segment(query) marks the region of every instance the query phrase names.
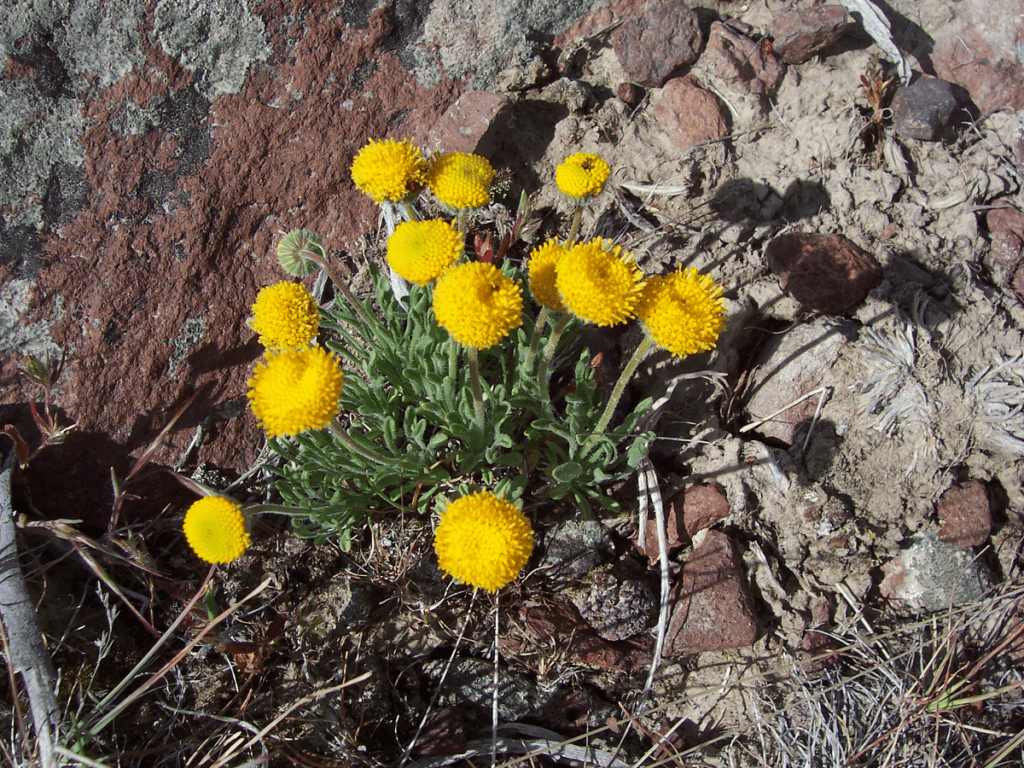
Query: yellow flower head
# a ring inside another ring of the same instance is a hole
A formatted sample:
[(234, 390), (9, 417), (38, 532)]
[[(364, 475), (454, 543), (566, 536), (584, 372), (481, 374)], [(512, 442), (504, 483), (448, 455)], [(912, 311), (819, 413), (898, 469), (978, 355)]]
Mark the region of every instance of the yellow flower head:
[(561, 193), (570, 200), (577, 202), (593, 196), (601, 192), (610, 175), (610, 168), (607, 162), (596, 154), (584, 153), (576, 153), (566, 158), (556, 169), (556, 184)]
[(352, 178), (357, 188), (368, 195), (378, 204), (385, 200), (397, 202), (403, 200), (425, 181), (426, 163), (420, 151), (407, 140), (401, 141), (390, 140), (378, 141), (371, 140), (355, 156), (351, 169)]
[(534, 298), (539, 304), (557, 312), (565, 312), (565, 307), (559, 295), (556, 285), (556, 268), (559, 261), (568, 251), (564, 243), (559, 243), (558, 238), (552, 238), (531, 251), (529, 263), (529, 280), (530, 290)]
[(449, 269), (440, 278), (434, 288), (433, 309), (437, 322), (462, 346), (486, 349), (498, 343), (512, 330), (522, 324), (523, 302), (521, 288), (491, 263), (465, 262)]
[(342, 391), (343, 373), (335, 357), (320, 347), (313, 347), (299, 351), (268, 352), (265, 362), (258, 363), (249, 384), (247, 395), (254, 413), (260, 420), (268, 436), (277, 437), (325, 427), (338, 412), (338, 401)]
[(635, 264), (632, 254), (597, 238), (587, 243), (577, 245), (568, 251), (558, 262), (556, 280), (557, 289), (566, 308), (581, 319), (599, 326), (611, 326), (625, 322), (634, 316), (642, 288), (642, 273)]
[(654, 277), (646, 282), (636, 313), (649, 334), (659, 346), (680, 357), (714, 349), (724, 324), (725, 307), (721, 287), (709, 277), (692, 268), (680, 269), (670, 275)]
[(453, 209), (477, 208), (490, 202), (489, 187), (496, 172), (485, 158), (477, 155), (458, 152), (451, 152), (439, 156), (430, 163), (426, 176), (426, 180), (434, 194), (441, 203)]
[(464, 238), (455, 227), (442, 220), (408, 221), (398, 225), (388, 241), (387, 250), (387, 259), (394, 271), (405, 279), (422, 286), (436, 279), (441, 273), (461, 256), (464, 244)]
[(199, 558), (209, 563), (228, 563), (240, 557), (249, 546), (250, 538), (246, 528), (246, 521), (240, 505), (226, 498), (217, 496), (209, 496), (201, 499), (192, 504), (184, 518), (183, 529), (187, 542)]
[(533, 550), (534, 538), (530, 523), (514, 504), (488, 491), (481, 491), (455, 500), (447, 508), (435, 532), (434, 548), (442, 571), (464, 583), (493, 592), (501, 588), (516, 578), (528, 560)]
[(253, 317), (250, 325), (259, 336), (260, 343), (268, 349), (298, 349), (308, 347), (316, 336), (319, 328), (319, 314), (316, 300), (302, 285), (288, 282), (281, 282), (261, 289), (252, 307)]

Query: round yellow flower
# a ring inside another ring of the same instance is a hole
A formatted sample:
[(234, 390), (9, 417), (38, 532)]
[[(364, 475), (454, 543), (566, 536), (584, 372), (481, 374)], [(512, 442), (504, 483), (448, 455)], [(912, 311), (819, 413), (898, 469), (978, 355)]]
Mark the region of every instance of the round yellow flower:
[(442, 204), (454, 209), (474, 208), (487, 204), (490, 200), (489, 187), (496, 172), (486, 159), (480, 156), (458, 152), (442, 154), (431, 162), (427, 171), (426, 180), (434, 194)]
[(441, 220), (407, 221), (398, 225), (388, 241), (387, 250), (387, 260), (396, 273), (405, 279), (422, 286), (436, 279), (441, 273), (461, 256), (465, 238), (450, 224)]
[(635, 264), (632, 254), (597, 238), (587, 243), (577, 245), (568, 251), (557, 264), (556, 285), (564, 305), (573, 314), (583, 320), (599, 326), (611, 326), (625, 322), (634, 316), (642, 288), (642, 273)]
[(577, 202), (600, 193), (610, 176), (610, 168), (607, 162), (596, 154), (584, 153), (576, 153), (566, 158), (556, 169), (556, 184), (561, 193), (571, 200)]
[(556, 268), (559, 261), (568, 251), (564, 243), (559, 243), (558, 238), (552, 238), (531, 251), (529, 262), (529, 280), (530, 290), (534, 298), (539, 304), (557, 312), (565, 312), (565, 307), (559, 295), (556, 285)]
[(725, 307), (721, 287), (709, 277), (692, 268), (680, 269), (670, 275), (654, 277), (646, 282), (636, 313), (647, 331), (659, 346), (680, 357), (714, 349), (724, 324)]
[(308, 347), (316, 336), (319, 328), (319, 312), (315, 299), (302, 285), (286, 282), (281, 282), (261, 289), (252, 307), (253, 317), (250, 325), (259, 336), (260, 343), (268, 349), (297, 349)]
[(505, 586), (519, 574), (532, 553), (534, 541), (532, 528), (528, 520), (514, 504), (488, 491), (481, 491), (455, 500), (448, 506), (435, 532), (434, 547), (441, 570), (464, 583), (493, 592)]
[(320, 347), (313, 347), (300, 351), (269, 351), (264, 362), (259, 363), (248, 383), (249, 389), (247, 395), (254, 413), (260, 420), (268, 436), (277, 437), (325, 427), (338, 412), (338, 401), (342, 391), (343, 373), (335, 357)]
[(226, 498), (217, 496), (209, 496), (201, 499), (192, 504), (184, 517), (183, 530), (188, 543), (198, 557), (211, 564), (231, 562), (241, 556), (249, 546), (250, 538), (246, 528), (246, 521), (240, 505)]
[(378, 141), (371, 140), (356, 154), (351, 167), (351, 175), (356, 187), (368, 195), (378, 204), (385, 200), (397, 202), (405, 199), (425, 181), (426, 163), (420, 151), (407, 140), (401, 141), (390, 140)]
[(498, 343), (512, 330), (522, 324), (523, 302), (521, 288), (491, 263), (465, 262), (449, 269), (440, 278), (434, 288), (433, 309), (437, 321), (460, 345), (481, 349), (486, 349)]

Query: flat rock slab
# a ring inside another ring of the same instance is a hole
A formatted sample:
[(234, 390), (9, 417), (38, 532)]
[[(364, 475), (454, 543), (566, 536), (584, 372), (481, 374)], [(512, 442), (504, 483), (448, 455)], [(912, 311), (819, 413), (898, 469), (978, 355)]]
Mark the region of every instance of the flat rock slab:
[(744, 579), (741, 561), (731, 539), (722, 531), (710, 530), (699, 547), (690, 554), (673, 587), (670, 598), (672, 607), (664, 654), (670, 657), (749, 646), (756, 640), (758, 629), (752, 598)]
[(940, 540), (934, 533), (925, 532), (914, 535), (898, 556), (882, 566), (884, 577), (880, 590), (882, 595), (917, 610), (940, 611), (971, 604), (980, 599), (990, 584), (987, 573), (972, 551)]
[(789, 233), (775, 238), (766, 248), (765, 255), (769, 268), (779, 279), (784, 290), (806, 307), (825, 313), (839, 313), (851, 309), (864, 300), (870, 291), (882, 283), (883, 275), (881, 266), (875, 258), (843, 236), (834, 234)]
[(851, 20), (846, 8), (840, 5), (826, 5), (810, 8), (799, 8), (779, 16), (773, 20), (770, 28), (774, 50), (786, 64), (800, 64), (826, 51), (837, 42), (851, 25)]

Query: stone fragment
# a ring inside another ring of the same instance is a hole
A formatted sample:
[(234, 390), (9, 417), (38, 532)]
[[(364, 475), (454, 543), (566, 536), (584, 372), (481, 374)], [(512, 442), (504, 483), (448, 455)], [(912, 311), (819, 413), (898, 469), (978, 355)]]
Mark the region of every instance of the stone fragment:
[(664, 654), (670, 657), (749, 646), (756, 640), (758, 628), (752, 598), (743, 576), (741, 562), (731, 539), (721, 531), (709, 530), (700, 546), (692, 552), (681, 571), (671, 592), (671, 613)]
[(542, 554), (537, 568), (549, 579), (556, 583), (563, 584), (579, 579), (594, 570), (611, 552), (612, 546), (605, 527), (595, 520), (568, 520), (552, 526), (544, 536)]
[(510, 103), (509, 99), (502, 95), (485, 91), (467, 91), (435, 123), (428, 132), (423, 148), (436, 151), (475, 153), (490, 158), (495, 148), (487, 137), (488, 131)]
[(720, 488), (716, 485), (705, 483), (699, 483), (691, 486), (683, 492), (683, 516), (685, 530), (692, 539), (698, 532), (709, 528), (715, 523), (727, 517), (731, 511), (729, 502)]
[(946, 543), (966, 548), (980, 546), (986, 542), (991, 532), (992, 520), (990, 501), (986, 485), (981, 480), (971, 480), (962, 484), (955, 485), (945, 491), (938, 501), (937, 512), (942, 525), (938, 535), (940, 540)]
[(570, 602), (555, 599), (546, 602), (542, 605), (525, 605), (520, 607), (520, 615), (529, 631), (541, 641), (556, 643), (569, 660), (588, 665), (631, 672), (644, 668), (650, 661), (653, 648), (653, 638), (646, 636), (635, 637), (625, 641), (614, 642), (600, 638)]
[(635, 579), (621, 579), (611, 572), (601, 571), (595, 573), (587, 589), (571, 593), (571, 599), (583, 618), (601, 638), (613, 641), (623, 640), (643, 632), (650, 624), (655, 604), (652, 594), (643, 582)]
[(998, 285), (1016, 291), (1019, 297), (1024, 298), (1024, 212), (1014, 207), (1007, 206), (991, 210), (987, 213), (986, 220), (990, 235), (991, 246), (984, 258)]
[(940, 541), (934, 533), (924, 532), (913, 536), (900, 554), (882, 566), (884, 577), (880, 587), (881, 594), (888, 599), (900, 601), (913, 609), (931, 611), (942, 611), (972, 603), (979, 599), (988, 587), (988, 578), (981, 564), (970, 550)]
[(644, 5), (640, 14), (627, 20), (612, 33), (611, 42), (623, 70), (632, 81), (644, 87), (660, 87), (671, 77), (692, 65), (699, 57), (703, 40), (696, 12), (680, 3), (669, 0), (652, 0)]
[(927, 141), (939, 140), (960, 106), (960, 102), (954, 91), (955, 86), (949, 82), (935, 77), (921, 77), (905, 87), (900, 87), (894, 96), (891, 107), (893, 112), (893, 127), (900, 136)]
[(875, 258), (841, 235), (829, 234), (788, 233), (777, 237), (767, 246), (765, 255), (770, 269), (779, 279), (784, 290), (804, 306), (821, 312), (838, 313), (851, 309), (865, 299), (868, 293), (882, 282), (883, 276), (882, 268)]
[(819, 397), (810, 397), (794, 405), (799, 398), (833, 380), (832, 371), (845, 346), (856, 337), (855, 327), (849, 322), (837, 318), (819, 317), (811, 322), (799, 325), (784, 334), (772, 336), (759, 352), (750, 382), (746, 410), (751, 420), (771, 419), (756, 427), (758, 434), (792, 445), (803, 439), (812, 421), (819, 402)]
[(632, 109), (639, 105), (644, 95), (644, 89), (634, 83), (624, 82), (619, 84), (617, 91), (617, 96), (621, 101)]
[[(664, 505), (667, 548), (669, 555), (690, 544), (690, 538), (685, 529), (683, 512), (685, 495), (686, 491), (679, 491), (670, 498)], [(640, 549), (638, 538), (634, 541), (638, 550), (644, 553), (652, 564), (657, 563), (660, 558), (658, 539), (657, 522), (652, 512), (646, 524), (646, 540), (644, 549)]]
[(800, 656), (803, 670), (808, 673), (820, 671), (837, 663), (839, 657), (834, 652), (839, 646), (835, 639), (821, 631), (812, 629), (805, 632), (801, 642), (801, 651)]
[(1024, 64), (1020, 59), (1019, 46), (1024, 36), (1024, 16), (1021, 12), (1020, 0), (964, 0), (956, 5), (956, 12), (952, 22), (934, 33), (935, 42), (931, 60), (936, 75), (964, 87), (977, 107), (985, 113), (1008, 107), (1017, 110), (1024, 108)]
[(712, 71), (727, 85), (739, 92), (770, 96), (776, 92), (785, 75), (785, 65), (777, 54), (734, 29), (735, 23), (714, 22), (711, 26), (706, 53)]
[(699, 86), (694, 79), (688, 77), (671, 80), (665, 87), (659, 100), (654, 109), (655, 118), (669, 134), (675, 144), (682, 149), (707, 141), (721, 139), (728, 134), (729, 127), (725, 109), (716, 96)]
[(786, 64), (797, 64), (802, 63), (823, 52), (836, 43), (849, 27), (851, 22), (847, 9), (840, 5), (825, 5), (808, 8), (799, 8), (779, 16), (773, 20), (770, 30), (774, 50)]

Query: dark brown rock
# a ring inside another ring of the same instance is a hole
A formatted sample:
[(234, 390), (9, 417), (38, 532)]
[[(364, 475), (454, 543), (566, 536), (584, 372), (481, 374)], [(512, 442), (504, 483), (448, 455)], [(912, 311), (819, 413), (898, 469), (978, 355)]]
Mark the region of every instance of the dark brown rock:
[(792, 445), (803, 439), (810, 426), (819, 403), (819, 397), (810, 397), (796, 403), (803, 395), (818, 389), (833, 378), (833, 367), (850, 339), (855, 338), (856, 332), (852, 324), (839, 318), (819, 317), (811, 322), (798, 325), (785, 333), (769, 338), (758, 353), (748, 387), (746, 410), (751, 420), (757, 420), (756, 433)]
[(645, 93), (644, 89), (634, 83), (624, 82), (617, 87), (617, 95), (620, 100), (632, 109), (639, 105)]
[(468, 728), (466, 721), (464, 709), (456, 707), (445, 707), (436, 711), (427, 721), (422, 732), (416, 740), (415, 753), (422, 756), (437, 756), (457, 754), (464, 749), (467, 742)]
[(703, 42), (697, 14), (683, 4), (669, 0), (653, 0), (645, 4), (640, 14), (627, 20), (612, 33), (611, 42), (624, 72), (634, 82), (645, 87), (661, 87), (670, 77), (683, 71), (698, 59)]
[(720, 79), (740, 93), (752, 93), (760, 95), (773, 95), (785, 76), (785, 65), (777, 54), (723, 22), (714, 22), (711, 26), (706, 52), (711, 68)]
[(786, 64), (797, 64), (807, 61), (835, 44), (850, 26), (851, 22), (847, 9), (840, 5), (826, 5), (808, 8), (799, 8), (779, 16), (773, 20), (770, 29), (774, 50)]
[(893, 114), (893, 126), (897, 133), (903, 137), (929, 141), (934, 141), (940, 139), (960, 106), (960, 102), (955, 93), (953, 84), (941, 79), (932, 77), (921, 77), (908, 86), (899, 88), (894, 96), (891, 106)]
[(805, 672), (817, 672), (835, 664), (839, 658), (835, 652), (839, 645), (834, 638), (820, 631), (812, 629), (805, 632), (801, 642), (801, 651), (800, 655), (802, 666)]
[(869, 292), (880, 284), (883, 278), (882, 268), (875, 258), (841, 235), (827, 234), (788, 233), (775, 238), (766, 248), (766, 257), (769, 268), (779, 279), (784, 290), (806, 307), (826, 313), (839, 313), (850, 309), (864, 300)]
[(991, 532), (992, 520), (990, 501), (986, 485), (978, 480), (971, 480), (962, 484), (956, 485), (946, 490), (938, 501), (938, 515), (942, 525), (939, 534), (939, 540), (962, 547), (973, 547), (980, 546), (986, 542)]
[(683, 149), (705, 141), (720, 139), (728, 134), (729, 127), (725, 109), (715, 95), (702, 88), (690, 77), (672, 79), (666, 86), (654, 110), (655, 118), (669, 134), (676, 145)]
[[(686, 491), (679, 491), (664, 504), (667, 548), (669, 555), (690, 544), (690, 538), (684, 526), (684, 517), (683, 510)], [(641, 550), (648, 558), (652, 564), (657, 563), (660, 557), (658, 539), (657, 522), (652, 515), (647, 521), (646, 530), (646, 548)], [(637, 538), (634, 542), (640, 549)]]
[(987, 213), (986, 222), (990, 233), (991, 245), (985, 256), (985, 261), (997, 283), (1016, 292), (1019, 297), (1024, 298), (1024, 212), (1014, 207), (1007, 206), (991, 210)]
[(704, 483), (698, 483), (687, 488), (683, 493), (683, 514), (685, 530), (692, 539), (698, 532), (709, 528), (718, 521), (726, 518), (731, 511), (729, 503), (721, 489), (716, 485)]
[(671, 594), (672, 609), (664, 656), (669, 657), (748, 646), (756, 640), (758, 628), (752, 599), (743, 576), (741, 562), (731, 539), (721, 531), (709, 530), (700, 546), (691, 553), (678, 577)]
[(931, 59), (936, 75), (964, 87), (977, 107), (985, 113), (1008, 107), (1015, 110), (1024, 108), (1024, 70), (1018, 53), (1020, 42), (1024, 37), (1024, 16), (1021, 12), (1020, 0), (964, 0), (956, 5), (955, 19), (935, 34), (935, 44)]
[(648, 635), (617, 642), (613, 642), (599, 637), (592, 627), (584, 620), (576, 608), (569, 602), (556, 599), (541, 605), (525, 605), (520, 607), (520, 615), (529, 631), (541, 641), (557, 643), (569, 660), (588, 665), (631, 672), (644, 668), (650, 662), (653, 649), (653, 638)]
[(423, 149), (450, 152), (476, 153), (490, 158), (494, 149), (485, 139), (491, 127), (510, 104), (509, 99), (502, 95), (485, 91), (467, 91), (438, 120), (429, 131)]

